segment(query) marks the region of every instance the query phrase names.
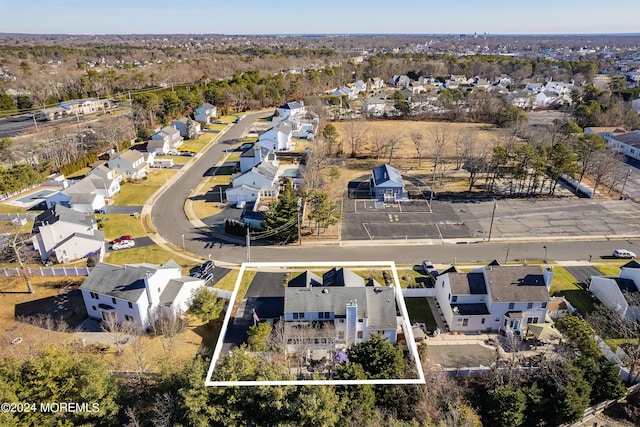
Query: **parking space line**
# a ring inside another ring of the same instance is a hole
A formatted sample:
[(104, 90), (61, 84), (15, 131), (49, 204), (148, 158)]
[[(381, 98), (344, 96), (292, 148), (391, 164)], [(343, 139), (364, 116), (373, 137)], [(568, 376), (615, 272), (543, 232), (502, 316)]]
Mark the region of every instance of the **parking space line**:
[(393, 222), (393, 219), (392, 214), (388, 214), (389, 221), (392, 222)]
[(438, 232), (440, 238), (444, 243), (444, 239), (439, 227), (437, 223), (432, 223), (436, 228)]
[(395, 216), (395, 221), (398, 222), (399, 220), (397, 213)]
[(370, 239), (371, 240), (373, 240), (373, 238), (368, 229), (367, 228), (365, 223), (362, 223), (362, 225)]

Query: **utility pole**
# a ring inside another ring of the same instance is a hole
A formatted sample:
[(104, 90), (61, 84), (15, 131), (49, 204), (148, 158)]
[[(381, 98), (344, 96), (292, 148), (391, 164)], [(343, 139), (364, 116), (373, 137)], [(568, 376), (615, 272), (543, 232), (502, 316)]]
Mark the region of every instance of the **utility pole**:
[(247, 262), (250, 262), (250, 230), (248, 226), (247, 229), (246, 239), (247, 257)]
[(491, 239), (493, 224), (494, 222), (495, 212), (497, 208), (497, 202), (494, 198), (494, 202), (492, 214), (488, 239), (488, 243)]
[(625, 177), (621, 191), (622, 196), (624, 197), (624, 190), (628, 179), (631, 174), (632, 170), (630, 166)]

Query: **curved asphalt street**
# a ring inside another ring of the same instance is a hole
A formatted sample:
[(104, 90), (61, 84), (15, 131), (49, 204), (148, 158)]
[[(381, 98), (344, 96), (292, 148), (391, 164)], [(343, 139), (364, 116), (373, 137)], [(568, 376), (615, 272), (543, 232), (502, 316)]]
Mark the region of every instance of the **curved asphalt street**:
[[(406, 241), (381, 242), (374, 240), (365, 240), (354, 242), (345, 242), (341, 245), (293, 246), (258, 246), (250, 248), (251, 262), (330, 261), (394, 261), (399, 264), (419, 264), (421, 260), (428, 259), (437, 264), (485, 263), (495, 259), (501, 262), (510, 261), (539, 261), (545, 258), (558, 261), (588, 261), (609, 258), (615, 248), (625, 248), (640, 254), (640, 240), (611, 240), (593, 237), (555, 238), (550, 235), (548, 241), (542, 236), (530, 236), (531, 242), (523, 242), (527, 237), (508, 242), (474, 243), (459, 244), (434, 241), (428, 243)], [(231, 125), (220, 139), (205, 152), (199, 155), (188, 169), (181, 171), (168, 189), (156, 199), (151, 211), (152, 221), (158, 233), (166, 240), (178, 247), (185, 246), (187, 251), (202, 257), (233, 263), (240, 263), (247, 260), (247, 248), (242, 244), (228, 243), (214, 238), (192, 224), (184, 213), (184, 203), (192, 190), (198, 186), (208, 170), (223, 158), (225, 150), (235, 144), (235, 140), (241, 137), (255, 120), (265, 113), (254, 113), (247, 116), (237, 124)]]

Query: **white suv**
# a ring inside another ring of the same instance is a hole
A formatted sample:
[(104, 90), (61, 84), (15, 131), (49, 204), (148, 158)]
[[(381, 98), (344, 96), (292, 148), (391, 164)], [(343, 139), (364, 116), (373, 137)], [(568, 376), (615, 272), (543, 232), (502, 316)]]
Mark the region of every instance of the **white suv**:
[(617, 249), (613, 251), (613, 256), (617, 258), (636, 258), (636, 254), (630, 251), (623, 249)]

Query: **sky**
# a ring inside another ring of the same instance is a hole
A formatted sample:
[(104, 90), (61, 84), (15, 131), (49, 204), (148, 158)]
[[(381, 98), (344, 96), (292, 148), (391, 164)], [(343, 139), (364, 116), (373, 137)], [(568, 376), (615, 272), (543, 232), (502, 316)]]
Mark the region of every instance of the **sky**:
[(390, 0), (208, 0), (202, 1), (186, 0), (0, 0), (0, 32), (51, 34), (325, 34), (470, 34), (476, 33), (502, 34), (567, 34), (640, 33), (640, 1), (636, 0), (506, 0), (458, 0), (451, 2), (428, 0), (396, 1)]

